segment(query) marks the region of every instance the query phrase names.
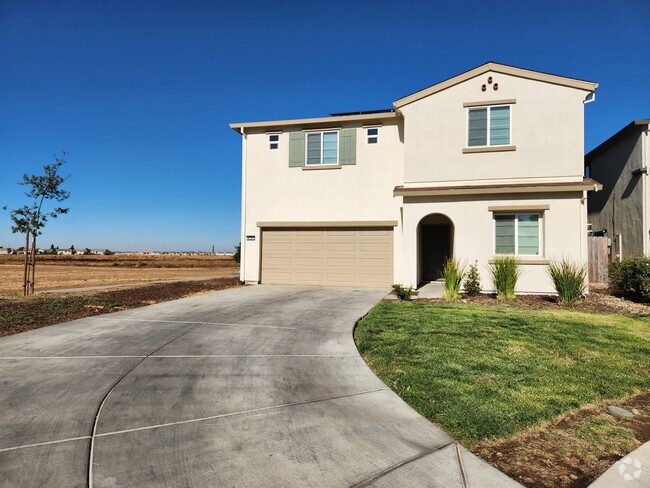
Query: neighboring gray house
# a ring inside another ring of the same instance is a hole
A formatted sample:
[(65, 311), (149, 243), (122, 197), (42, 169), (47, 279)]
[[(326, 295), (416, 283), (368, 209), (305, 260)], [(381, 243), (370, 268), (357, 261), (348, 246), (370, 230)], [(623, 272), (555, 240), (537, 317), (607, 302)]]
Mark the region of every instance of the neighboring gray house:
[(588, 219), (594, 231), (606, 230), (612, 241), (613, 252), (620, 258), (633, 256), (650, 255), (650, 183), (647, 178), (650, 165), (650, 146), (649, 129), (650, 119), (640, 119), (632, 122), (586, 155), (585, 160), (585, 175), (595, 179), (603, 184), (603, 191), (591, 193), (588, 200)]

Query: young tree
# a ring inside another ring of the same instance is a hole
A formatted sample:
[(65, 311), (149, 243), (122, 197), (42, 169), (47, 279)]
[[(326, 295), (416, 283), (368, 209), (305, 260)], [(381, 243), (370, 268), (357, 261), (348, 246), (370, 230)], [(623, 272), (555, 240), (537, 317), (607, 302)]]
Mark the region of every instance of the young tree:
[(66, 152), (60, 157), (55, 156), (55, 163), (44, 165), (43, 174), (37, 175), (24, 174), (22, 180), (19, 184), (29, 189), (25, 194), (30, 200), (30, 204), (10, 211), (10, 217), (13, 223), (12, 233), (25, 233), (25, 254), (23, 292), (25, 296), (34, 293), (35, 281), (35, 262), (37, 237), (42, 234), (42, 230), (50, 218), (56, 218), (60, 215), (68, 213), (69, 208), (54, 206), (49, 212), (46, 207), (51, 202), (62, 202), (69, 198), (70, 193), (60, 188), (66, 179), (59, 174), (60, 167), (66, 162), (64, 159)]

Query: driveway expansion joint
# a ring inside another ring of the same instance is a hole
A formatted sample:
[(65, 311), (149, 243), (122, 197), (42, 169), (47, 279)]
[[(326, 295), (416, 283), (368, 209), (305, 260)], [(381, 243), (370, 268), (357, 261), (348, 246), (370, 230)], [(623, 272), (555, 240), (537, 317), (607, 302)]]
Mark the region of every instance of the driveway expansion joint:
[(95, 434), (94, 437), (104, 437), (135, 432), (150, 430), (161, 428), (212, 420), (273, 410), (329, 401), (389, 390), (386, 387), (356, 392), (340, 395), (326, 397), (298, 402), (281, 404), (234, 412), (232, 412), (197, 418), (165, 423), (110, 432)]
[(277, 329), (298, 330), (298, 328), (294, 327), (277, 326), (262, 324), (252, 324), (230, 323), (212, 322), (190, 321), (169, 320), (159, 319), (143, 319), (125, 318), (103, 317), (93, 317), (91, 318), (96, 320), (111, 321), (140, 322), (168, 323), (189, 324), (196, 324), (197, 326), (204, 326), (209, 325), (229, 327), (261, 328)]
[[(351, 486), (350, 488), (366, 488), (370, 486), (375, 482), (400, 468), (425, 457), (440, 451), (456, 443), (452, 441), (435, 448), (424, 451), (413, 456), (392, 466), (361, 482)], [(468, 488), (465, 483), (465, 488)]]
[(92, 438), (88, 435), (86, 436), (81, 436), (69, 438), (50, 441), (46, 441), (42, 442), (23, 445), (15, 446), (4, 448), (0, 448), (0, 452), (6, 452), (29, 448), (45, 446), (62, 443), (83, 440)]
[(138, 361), (119, 378), (113, 384), (104, 396), (99, 406), (94, 419), (89, 445), (88, 467), (87, 471), (88, 475), (88, 487), (93, 488), (93, 464), (95, 439), (97, 435), (97, 428), (102, 409), (107, 400), (112, 392), (123, 379), (128, 375), (139, 365), (146, 359), (158, 351), (201, 326), (199, 325), (192, 327), (157, 348), (149, 354), (143, 357)]

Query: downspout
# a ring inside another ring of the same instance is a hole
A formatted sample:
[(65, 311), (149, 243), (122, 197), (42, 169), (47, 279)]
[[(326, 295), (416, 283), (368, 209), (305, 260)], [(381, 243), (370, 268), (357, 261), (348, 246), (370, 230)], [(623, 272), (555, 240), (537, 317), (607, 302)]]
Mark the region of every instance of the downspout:
[[(581, 250), (581, 257), (583, 257), (588, 266), (589, 257), (588, 244), (588, 224), (589, 220), (588, 213), (588, 192), (584, 190), (581, 202), (582, 206), (580, 219), (582, 232), (581, 237), (581, 242), (580, 246)], [(594, 102), (596, 99), (595, 91), (591, 91), (583, 101), (584, 105)], [(585, 278), (586, 283), (585, 292), (589, 293), (589, 278), (588, 274)], [(599, 191), (595, 185), (594, 192)]]
[[(647, 257), (650, 252), (648, 239), (650, 239), (650, 230), (648, 227), (648, 202), (648, 171), (641, 172), (641, 206), (643, 209), (642, 213), (643, 243), (643, 255)], [(645, 131), (641, 132), (641, 168), (648, 168), (650, 165), (648, 150), (648, 135), (649, 133), (647, 126)]]
[(240, 126), (240, 132), (242, 136), (242, 174), (241, 207), (241, 230), (240, 253), (240, 282), (245, 283), (246, 240), (246, 204), (247, 170), (247, 137), (244, 128)]

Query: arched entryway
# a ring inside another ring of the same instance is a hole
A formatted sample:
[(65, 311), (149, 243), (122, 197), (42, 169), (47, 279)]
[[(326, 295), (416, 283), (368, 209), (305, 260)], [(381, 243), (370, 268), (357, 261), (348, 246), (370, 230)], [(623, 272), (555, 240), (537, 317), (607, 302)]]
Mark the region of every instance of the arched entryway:
[(453, 256), (454, 227), (452, 222), (449, 218), (442, 214), (430, 214), (423, 218), (418, 225), (418, 280), (419, 284), (434, 281), (440, 278), (443, 266), (447, 259)]

